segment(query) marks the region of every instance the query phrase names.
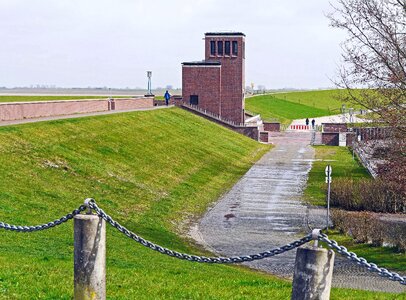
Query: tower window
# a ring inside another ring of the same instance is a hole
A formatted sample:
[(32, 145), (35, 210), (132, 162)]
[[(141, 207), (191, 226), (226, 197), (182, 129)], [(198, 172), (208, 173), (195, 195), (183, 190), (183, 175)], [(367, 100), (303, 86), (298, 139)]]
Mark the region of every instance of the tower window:
[(230, 55), (230, 41), (225, 41), (225, 55)]
[(236, 56), (238, 55), (238, 45), (237, 41), (232, 41), (232, 54)]
[(217, 49), (218, 51), (217, 50), (218, 55), (223, 55), (223, 41), (218, 41), (217, 44)]
[(216, 53), (216, 45), (215, 41), (210, 41), (210, 53), (213, 57)]

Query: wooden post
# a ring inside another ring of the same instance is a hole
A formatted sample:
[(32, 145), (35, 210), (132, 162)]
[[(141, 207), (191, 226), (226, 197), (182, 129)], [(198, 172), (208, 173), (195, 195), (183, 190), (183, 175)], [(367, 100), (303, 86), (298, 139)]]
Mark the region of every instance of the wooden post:
[(326, 300), (330, 299), (330, 293), (333, 269), (334, 261), (334, 253), (332, 250), (328, 250), (321, 248), (315, 248), (311, 249), (305, 248), (298, 248), (297, 250), (294, 273), (291, 300)]
[(102, 300), (106, 299), (106, 234), (105, 221), (98, 216), (89, 214), (87, 215), (76, 215), (74, 218), (74, 299), (79, 300)]

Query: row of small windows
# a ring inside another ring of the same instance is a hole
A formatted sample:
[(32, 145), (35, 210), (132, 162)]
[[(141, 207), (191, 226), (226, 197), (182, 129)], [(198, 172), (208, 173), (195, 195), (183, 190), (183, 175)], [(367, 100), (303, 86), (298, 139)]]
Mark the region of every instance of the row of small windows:
[[(218, 56), (226, 55), (230, 56), (230, 51), (232, 50), (232, 55), (237, 57), (238, 53), (238, 45), (237, 41), (216, 41), (210, 41), (210, 54), (213, 56), (217, 54)], [(216, 49), (217, 47), (217, 51), (216, 53)], [(232, 45), (232, 49), (231, 48)]]

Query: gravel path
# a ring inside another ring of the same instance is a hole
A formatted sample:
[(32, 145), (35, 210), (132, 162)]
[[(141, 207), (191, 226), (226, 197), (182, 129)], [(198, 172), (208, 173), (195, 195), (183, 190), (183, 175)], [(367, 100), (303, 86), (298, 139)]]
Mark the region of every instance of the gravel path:
[[(321, 228), (325, 226), (325, 209), (311, 208), (304, 205), (301, 201), (303, 189), (314, 158), (314, 149), (310, 146), (311, 132), (288, 132), (274, 135), (272, 139), (276, 146), (259, 160), (228, 193), (221, 198), (191, 230), (191, 234), (197, 241), (208, 249), (218, 254), (225, 255), (234, 255), (251, 254), (283, 245), (303, 236), (308, 230), (308, 226)], [(406, 288), (397, 283), (381, 278), (342, 258), (336, 256), (333, 283), (334, 287), (341, 287), (392, 292), (405, 292)], [(263, 260), (247, 263), (248, 266), (256, 268), (287, 278), (292, 278), (296, 251), (290, 251), (281, 255)]]

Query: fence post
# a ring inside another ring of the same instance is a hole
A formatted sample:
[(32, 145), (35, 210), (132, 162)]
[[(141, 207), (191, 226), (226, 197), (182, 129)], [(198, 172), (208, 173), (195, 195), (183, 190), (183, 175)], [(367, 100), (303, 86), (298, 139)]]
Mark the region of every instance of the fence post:
[(316, 247), (317, 240), (314, 248), (299, 248), (297, 249), (294, 273), (291, 300), (326, 300), (330, 299), (330, 293), (334, 261), (334, 251)]
[(104, 220), (95, 215), (88, 214), (86, 215), (76, 215), (74, 218), (74, 299), (79, 300), (91, 299), (98, 300), (102, 300), (106, 299), (106, 229)]

